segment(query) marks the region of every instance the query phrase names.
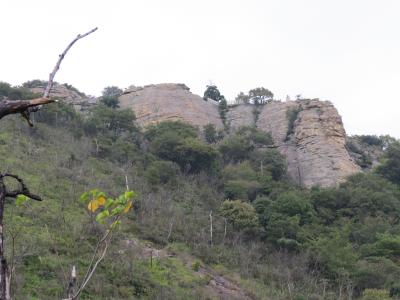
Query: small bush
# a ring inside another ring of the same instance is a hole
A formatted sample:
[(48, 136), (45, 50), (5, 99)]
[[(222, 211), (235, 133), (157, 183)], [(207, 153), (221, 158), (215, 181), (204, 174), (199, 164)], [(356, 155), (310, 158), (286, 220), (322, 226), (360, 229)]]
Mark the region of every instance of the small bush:
[(196, 273), (197, 272), (200, 270), (200, 262), (199, 261), (195, 261), (197, 262), (193, 263), (192, 267), (192, 271), (193, 269)]

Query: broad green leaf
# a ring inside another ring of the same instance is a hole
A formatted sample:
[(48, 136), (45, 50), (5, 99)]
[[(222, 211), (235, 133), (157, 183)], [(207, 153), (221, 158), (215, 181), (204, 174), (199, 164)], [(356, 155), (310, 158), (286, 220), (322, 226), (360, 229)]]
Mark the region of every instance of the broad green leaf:
[(87, 192), (83, 193), (80, 197), (80, 201), (83, 202), (87, 202), (89, 200), (90, 194), (89, 192)]
[(101, 212), (96, 216), (96, 221), (101, 224), (103, 224), (105, 219), (110, 215), (109, 211), (107, 210), (105, 210)]
[(121, 213), (124, 209), (124, 206), (118, 206), (116, 207), (112, 210), (111, 215), (114, 216)]
[(23, 195), (18, 195), (16, 199), (16, 204), (17, 206), (21, 206), (24, 203), (29, 199), (27, 196)]
[(133, 199), (131, 198), (135, 197), (135, 193), (132, 191), (126, 191), (125, 194), (124, 193), (126, 199)]
[(109, 198), (109, 200), (108, 198), (104, 207), (107, 208), (108, 208), (113, 205), (115, 201), (111, 198)]

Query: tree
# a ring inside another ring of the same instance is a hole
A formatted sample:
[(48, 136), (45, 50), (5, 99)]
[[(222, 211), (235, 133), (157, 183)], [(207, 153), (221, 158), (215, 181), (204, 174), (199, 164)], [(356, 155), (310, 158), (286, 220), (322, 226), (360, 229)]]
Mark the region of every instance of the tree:
[(119, 88), (115, 86), (109, 86), (105, 88), (104, 88), (102, 92), (102, 96), (100, 99), (101, 103), (102, 103), (107, 106), (114, 109), (119, 108), (119, 96), (123, 93), (122, 89)]
[(68, 300), (76, 300), (88, 284), (100, 262), (104, 259), (108, 249), (111, 243), (112, 237), (114, 233), (121, 223), (121, 220), (129, 211), (133, 206), (133, 202), (136, 195), (134, 191), (128, 191), (116, 198), (109, 198), (104, 193), (97, 190), (93, 190), (83, 194), (80, 199), (87, 207), (90, 213), (99, 224), (104, 225), (106, 229), (104, 234), (98, 242), (93, 252), (92, 258), (87, 268), (85, 275), (80, 284), (79, 287), (75, 287), (76, 281), (74, 274), (75, 267), (73, 267), (72, 278), (67, 292), (68, 294)]
[(259, 225), (258, 218), (257, 214), (254, 208), (251, 204), (237, 200), (231, 201), (226, 199), (221, 206), (221, 213), (226, 219), (232, 225), (235, 230), (252, 230), (256, 229)]
[[(0, 299), (7, 300), (11, 299), (10, 278), (10, 272), (5, 256), (4, 233), (3, 219), (6, 199), (8, 197), (16, 199), (17, 203), (29, 199), (40, 201), (43, 200), (38, 196), (31, 193), (21, 178), (16, 175), (5, 173), (0, 175)], [(20, 186), (17, 190), (9, 190), (5, 182), (6, 178), (12, 178), (18, 182)]]
[(273, 100), (273, 93), (269, 90), (263, 87), (258, 87), (260, 88), (257, 88), (250, 90), (248, 94), (250, 101), (257, 105), (258, 104), (264, 104), (269, 102)]
[(224, 125), (225, 128), (227, 128), (228, 124), (227, 125), (226, 115), (228, 111), (228, 107), (227, 102), (224, 96), (221, 96), (219, 102), (218, 108), (221, 120)]
[(400, 142), (395, 142), (397, 143), (391, 143), (388, 147), (384, 156), (384, 160), (382, 164), (377, 168), (376, 172), (385, 178), (395, 183), (400, 185)]
[(216, 142), (217, 142), (218, 138), (216, 129), (214, 124), (208, 124), (203, 127), (204, 136), (207, 143), (212, 144)]
[(161, 184), (174, 183), (179, 172), (179, 168), (177, 164), (173, 162), (169, 161), (153, 161), (146, 171), (144, 175), (149, 183), (154, 186)]
[(148, 127), (144, 134), (145, 138), (151, 142), (155, 139), (160, 137), (167, 133), (171, 132), (182, 138), (189, 138), (189, 137), (193, 138), (197, 137), (197, 129), (193, 126), (189, 124), (178, 121), (165, 121), (158, 124)]
[(187, 171), (192, 173), (196, 173), (203, 170), (208, 171), (212, 170), (216, 164), (217, 152), (213, 147), (203, 142), (197, 138), (197, 131), (193, 126), (179, 122), (163, 122), (150, 128), (145, 132), (145, 136), (150, 143), (150, 151), (161, 159), (168, 160), (175, 162), (180, 166), (183, 171)]
[(218, 86), (212, 85), (207, 85), (206, 89), (204, 93), (203, 99), (206, 101), (209, 99), (211, 99), (215, 101), (220, 101), (221, 96), (220, 92), (217, 87)]
[[(4, 251), (5, 247), (4, 242), (3, 217), (6, 197), (10, 197), (25, 200), (29, 198), (41, 201), (40, 197), (29, 192), (29, 190), (21, 178), (16, 175), (5, 173), (0, 175), (0, 258), (0, 299), (5, 300), (11, 299), (10, 281), (7, 261), (4, 255)], [(0, 119), (8, 115), (19, 113), (25, 118), (30, 126), (33, 126), (30, 120), (30, 113), (39, 110), (41, 106), (50, 103), (55, 102), (55, 100), (49, 98), (54, 78), (58, 70), (65, 55), (75, 42), (97, 30), (97, 28), (95, 28), (90, 31), (82, 35), (79, 35), (71, 42), (60, 56), (53, 71), (49, 74), (49, 81), (42, 98), (38, 98), (26, 101), (18, 99), (14, 100), (4, 100), (0, 101)], [(14, 178), (19, 183), (20, 187), (19, 189), (10, 191), (4, 181), (5, 178)]]
[[(302, 193), (298, 191), (289, 191), (280, 193), (277, 197), (260, 197), (255, 201), (254, 205), (259, 216), (261, 225), (265, 228), (268, 238), (273, 242), (280, 244), (280, 242), (284, 242), (282, 246), (288, 242), (288, 239), (299, 245), (302, 241), (300, 234), (303, 226), (310, 223), (313, 219), (314, 215), (314, 211), (310, 200), (305, 193)], [(279, 240), (283, 238), (287, 240)]]
[(220, 144), (218, 148), (225, 162), (229, 163), (230, 162), (239, 162), (244, 160), (249, 157), (250, 152), (254, 150), (254, 145), (250, 143), (246, 137), (237, 134), (226, 137)]
[(0, 102), (4, 98), (8, 97), (9, 93), (11, 89), (11, 85), (9, 83), (5, 82), (0, 82)]
[(237, 104), (243, 103), (248, 104), (248, 103), (252, 103), (256, 105), (261, 104), (265, 104), (272, 101), (274, 96), (272, 92), (269, 90), (263, 87), (260, 87), (252, 89), (247, 93), (249, 94), (243, 94), (245, 93), (241, 92), (236, 96), (235, 100)]
[(287, 171), (287, 165), (285, 157), (276, 149), (264, 149), (266, 150), (255, 151), (251, 154), (250, 158), (254, 167), (259, 170), (262, 176), (269, 175), (275, 180), (279, 180), (283, 179), (286, 175)]
[(238, 104), (245, 103), (243, 104), (248, 104), (250, 100), (250, 97), (242, 92), (241, 92), (236, 96), (235, 101), (235, 103)]
[(110, 97), (115, 96), (119, 97), (123, 92), (124, 91), (116, 86), (108, 86), (103, 89), (102, 94), (103, 97)]

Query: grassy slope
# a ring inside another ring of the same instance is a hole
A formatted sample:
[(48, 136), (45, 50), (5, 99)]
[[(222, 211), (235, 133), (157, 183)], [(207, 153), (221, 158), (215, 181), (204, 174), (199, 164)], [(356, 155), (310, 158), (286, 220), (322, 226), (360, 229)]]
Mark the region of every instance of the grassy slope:
[[(31, 130), (18, 116), (2, 119), (0, 126), (0, 161), (1, 171), (17, 174), (23, 178), (32, 191), (43, 196), (44, 202), (28, 202), (24, 207), (18, 207), (13, 203), (7, 204), (6, 218), (7, 244), (9, 261), (14, 260), (15, 271), (13, 278), (15, 299), (58, 299), (64, 296), (71, 265), (76, 264), (81, 277), (87, 263), (97, 237), (101, 232), (101, 228), (92, 221), (81, 204), (77, 200), (82, 193), (93, 188), (98, 188), (112, 195), (117, 195), (125, 189), (124, 173), (119, 166), (108, 161), (95, 158), (92, 154), (92, 142), (87, 138), (76, 139), (66, 130), (38, 124)], [(173, 246), (167, 251), (173, 255), (155, 258), (151, 267), (147, 257), (139, 254), (131, 246), (124, 250), (124, 241), (142, 235), (133, 212), (115, 240), (115, 244), (98, 270), (82, 298), (87, 299), (111, 299), (161, 298), (166, 299), (215, 298), (219, 291), (207, 286), (213, 276), (199, 273), (193, 265), (197, 260), (187, 254), (188, 248)], [(264, 292), (257, 283), (243, 281), (254, 292), (252, 296), (260, 299), (266, 297)], [(240, 282), (241, 277), (221, 266), (217, 267), (217, 271)], [(141, 181), (136, 178), (134, 188), (140, 190)], [(13, 260), (11, 247), (13, 238), (15, 243)], [(147, 236), (154, 234), (150, 231)]]

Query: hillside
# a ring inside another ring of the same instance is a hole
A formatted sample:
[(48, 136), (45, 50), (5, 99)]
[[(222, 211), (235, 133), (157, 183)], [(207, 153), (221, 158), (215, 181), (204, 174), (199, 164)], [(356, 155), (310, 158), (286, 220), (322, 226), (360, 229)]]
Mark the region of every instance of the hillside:
[[(45, 201), (6, 202), (5, 223), (7, 257), (14, 270), (12, 284), (15, 299), (60, 299), (65, 297), (71, 266), (76, 265), (80, 282), (98, 241), (108, 230), (107, 223), (96, 222), (96, 216), (87, 204), (79, 200), (82, 193), (97, 189), (115, 199), (128, 188), (137, 194), (133, 207), (124, 216), (107, 253), (80, 299), (330, 299), (398, 299), (400, 292), (400, 141), (386, 137), (361, 136), (345, 142), (345, 133), (339, 116), (331, 103), (314, 100), (290, 102), (273, 102), (256, 108), (260, 110), (258, 119), (251, 119), (255, 105), (242, 105), (231, 107), (227, 115), (233, 129), (228, 132), (213, 124), (190, 125), (190, 121), (180, 122), (168, 117), (170, 112), (160, 108), (158, 117), (146, 126), (138, 110), (118, 109), (113, 101), (105, 102), (103, 97), (81, 114), (73, 103), (50, 104), (34, 115), (35, 127), (29, 128), (20, 115), (0, 119), (0, 171), (18, 174), (35, 193), (41, 195)], [(359, 172), (328, 187), (318, 186), (308, 189), (303, 181), (301, 186), (290, 172), (290, 160), (283, 155), (285, 150), (295, 152), (304, 169), (324, 181), (325, 177), (315, 171), (318, 164), (322, 171), (332, 169), (325, 182), (333, 182), (331, 176), (344, 173), (333, 161), (340, 161), (341, 151), (350, 150), (354, 160), (360, 162), (363, 153), (372, 159), (367, 172)], [(212, 109), (219, 107), (195, 95), (188, 101), (178, 95), (188, 95), (188, 88), (167, 85), (181, 109), (178, 113), (190, 118), (192, 109), (204, 109), (203, 114), (213, 119)], [(158, 93), (156, 85), (138, 90), (136, 97)], [(155, 103), (165, 102), (171, 108), (174, 102), (160, 97)], [(232, 121), (241, 119), (255, 120), (257, 125)], [(124, 107), (124, 97), (131, 97), (132, 90), (121, 97), (119, 104)], [(290, 108), (296, 108), (294, 117), (290, 117)], [(142, 99), (151, 104), (146, 108), (152, 110), (153, 101)], [(147, 121), (154, 115), (144, 114)], [(128, 98), (128, 103), (140, 104)]]

